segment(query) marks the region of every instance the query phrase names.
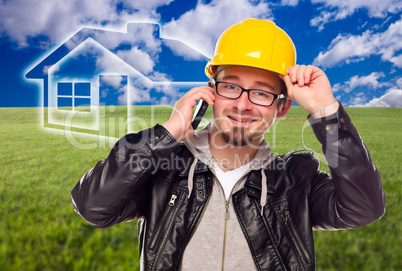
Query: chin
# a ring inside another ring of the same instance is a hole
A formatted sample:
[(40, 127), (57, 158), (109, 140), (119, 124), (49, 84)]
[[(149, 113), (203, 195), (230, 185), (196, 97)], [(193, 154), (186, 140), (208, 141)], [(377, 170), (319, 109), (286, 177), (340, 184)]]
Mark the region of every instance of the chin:
[(244, 127), (235, 127), (228, 131), (229, 130), (227, 130), (222, 133), (221, 136), (225, 143), (226, 143), (233, 146), (233, 147), (254, 146), (258, 146), (261, 142), (262, 135), (258, 133), (254, 133), (250, 132), (250, 130)]

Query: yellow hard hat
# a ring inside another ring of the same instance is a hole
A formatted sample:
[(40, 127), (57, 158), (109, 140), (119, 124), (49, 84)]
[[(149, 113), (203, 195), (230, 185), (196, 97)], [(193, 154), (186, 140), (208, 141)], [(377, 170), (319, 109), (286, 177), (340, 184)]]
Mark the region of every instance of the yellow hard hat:
[(276, 26), (273, 22), (266, 20), (261, 20), (251, 18), (235, 24), (225, 30), (218, 40), (215, 49), (214, 55), (206, 66), (205, 71), (206, 75), (210, 78), (214, 77), (216, 71), (216, 67), (220, 65), (239, 65), (259, 68), (285, 75), (288, 68), (294, 66), (296, 62), (296, 49), (290, 37), (280, 28)]

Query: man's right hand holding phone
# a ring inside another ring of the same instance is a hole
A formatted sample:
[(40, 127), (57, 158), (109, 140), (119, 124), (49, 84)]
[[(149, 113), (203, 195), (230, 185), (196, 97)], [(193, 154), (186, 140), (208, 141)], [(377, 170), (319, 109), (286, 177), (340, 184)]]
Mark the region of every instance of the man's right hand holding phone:
[(214, 91), (215, 93), (215, 88), (210, 86), (202, 86), (193, 88), (180, 98), (175, 104), (170, 119), (162, 125), (171, 133), (171, 135), (179, 142), (188, 140), (194, 136), (194, 130), (192, 126), (193, 113), (193, 109), (197, 103), (201, 99), (207, 103), (212, 106), (215, 100)]

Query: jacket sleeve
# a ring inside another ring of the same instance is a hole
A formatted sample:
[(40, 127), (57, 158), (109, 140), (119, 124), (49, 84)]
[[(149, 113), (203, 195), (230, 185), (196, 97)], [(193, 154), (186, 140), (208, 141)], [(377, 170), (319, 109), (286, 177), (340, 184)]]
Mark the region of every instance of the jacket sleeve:
[(377, 169), (374, 165), (367, 149), (361, 138), (341, 104), (338, 112), (325, 118), (319, 119), (313, 119), (310, 115), (308, 119), (317, 138), (322, 145), (323, 152), (327, 160), (332, 177), (332, 179), (326, 174), (319, 172), (316, 177), (313, 183), (311, 197), (311, 202), (312, 220), (314, 229), (324, 229), (329, 230), (361, 227), (374, 221), (382, 217), (385, 211), (385, 198), (380, 175)]
[(137, 218), (143, 215), (147, 196), (149, 194), (147, 189), (150, 185), (150, 176), (156, 172), (159, 158), (167, 157), (172, 153), (178, 152), (181, 148), (177, 142), (163, 126), (157, 125), (155, 127), (140, 132), (136, 134), (129, 134), (121, 138), (115, 145), (106, 159), (97, 163), (95, 167), (85, 174), (81, 179), (74, 187), (71, 192), (74, 210), (79, 214), (91, 225), (95, 227), (104, 228), (109, 227), (115, 224)]

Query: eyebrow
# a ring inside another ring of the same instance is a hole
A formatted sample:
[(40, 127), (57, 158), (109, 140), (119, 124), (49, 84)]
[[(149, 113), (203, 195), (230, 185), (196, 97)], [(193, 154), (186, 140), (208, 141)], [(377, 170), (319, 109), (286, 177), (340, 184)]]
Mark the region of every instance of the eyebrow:
[[(262, 81), (256, 81), (255, 83), (256, 85), (268, 88), (273, 91), (275, 91), (275, 88), (270, 84), (266, 82)], [(222, 80), (228, 80), (232, 79), (239, 80), (240, 78), (238, 76), (234, 75), (227, 75), (223, 77)]]

